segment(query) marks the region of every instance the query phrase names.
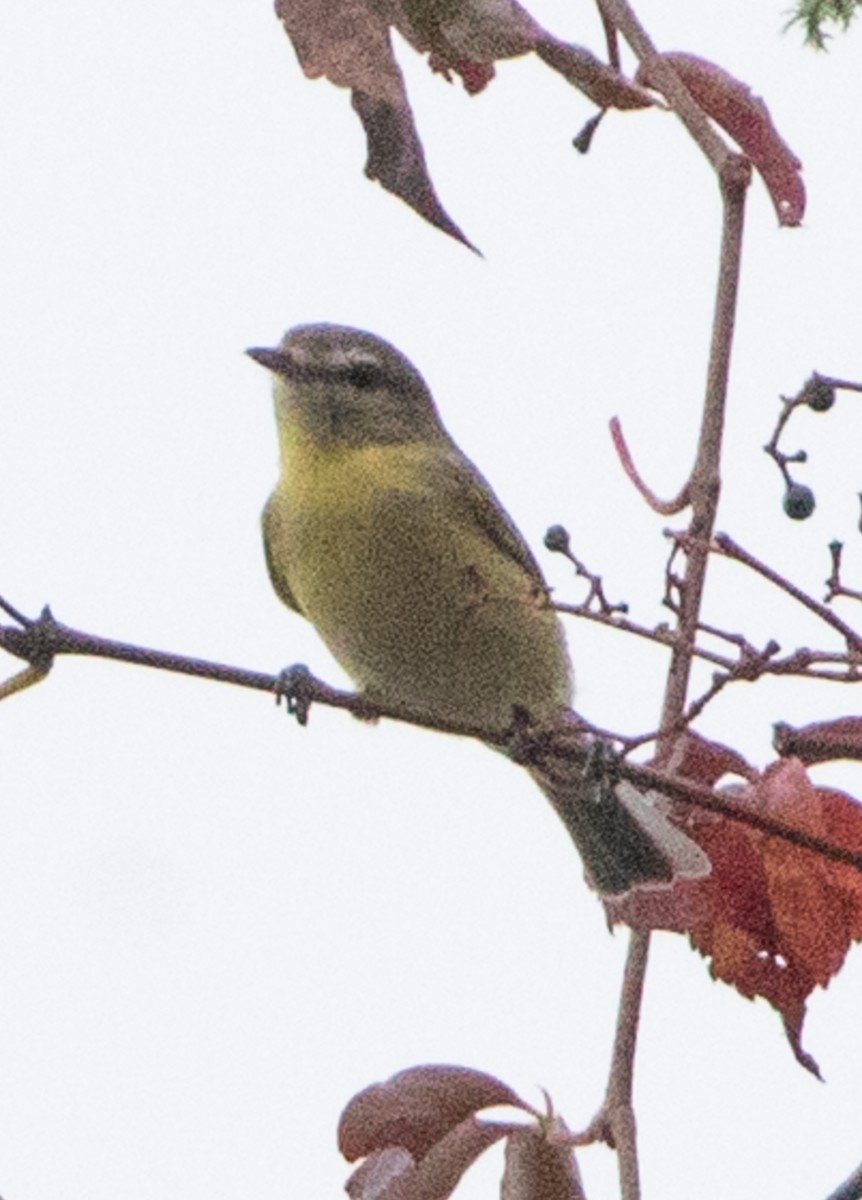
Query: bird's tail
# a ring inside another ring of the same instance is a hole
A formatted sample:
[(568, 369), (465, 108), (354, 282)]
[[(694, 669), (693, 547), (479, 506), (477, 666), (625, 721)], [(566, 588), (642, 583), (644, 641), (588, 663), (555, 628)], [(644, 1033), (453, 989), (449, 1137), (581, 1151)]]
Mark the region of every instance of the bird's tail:
[(588, 877), (598, 892), (609, 896), (624, 893), (639, 885), (667, 885), (679, 878), (696, 879), (709, 875), (710, 862), (703, 850), (679, 828), (668, 820), (649, 799), (626, 781), (593, 775), (581, 765), (570, 760), (550, 759), (528, 768), (572, 837), (583, 861)]

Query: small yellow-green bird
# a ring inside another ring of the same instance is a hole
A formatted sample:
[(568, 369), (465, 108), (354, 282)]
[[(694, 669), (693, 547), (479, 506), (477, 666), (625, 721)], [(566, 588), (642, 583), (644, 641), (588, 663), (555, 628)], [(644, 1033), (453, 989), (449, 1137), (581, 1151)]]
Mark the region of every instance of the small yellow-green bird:
[[(572, 694), (572, 673), (563, 632), (537, 561), (486, 481), (445, 431), (429, 390), (416, 368), (391, 344), (362, 330), (325, 323), (292, 328), (276, 349), (251, 348), (249, 355), (272, 372), (282, 474), (262, 514), (265, 552), (272, 583), (283, 602), (309, 620), (365, 697), (422, 717), (500, 736), (513, 728), (516, 713), (527, 714), (532, 726), (551, 730), (566, 722)], [(550, 772), (529, 768), (572, 834), (593, 885), (604, 894), (622, 893), (636, 884), (670, 880), (678, 866), (686, 874), (686, 854), (676, 854), (682, 834), (649, 809), (639, 820), (611, 789), (587, 785), (580, 767), (566, 763)]]

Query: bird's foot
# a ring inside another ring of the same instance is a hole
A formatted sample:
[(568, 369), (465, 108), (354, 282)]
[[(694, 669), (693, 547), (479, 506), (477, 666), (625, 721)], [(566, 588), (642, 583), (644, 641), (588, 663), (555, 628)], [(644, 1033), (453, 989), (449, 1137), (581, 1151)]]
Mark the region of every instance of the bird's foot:
[(284, 701), (287, 713), (296, 717), (301, 726), (307, 725), (309, 712), (314, 696), (313, 678), (306, 664), (297, 663), (285, 668), (279, 673), (274, 691), (277, 705)]

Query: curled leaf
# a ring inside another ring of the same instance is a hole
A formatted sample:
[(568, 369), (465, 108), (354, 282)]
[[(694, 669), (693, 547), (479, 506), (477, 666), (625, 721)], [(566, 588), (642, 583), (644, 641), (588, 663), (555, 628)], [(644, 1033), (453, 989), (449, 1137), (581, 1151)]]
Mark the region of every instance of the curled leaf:
[(372, 1154), (348, 1179), (347, 1190), (352, 1200), (444, 1200), (453, 1193), (464, 1174), (480, 1155), (500, 1139), (513, 1133), (518, 1128), (509, 1123), (479, 1122), (469, 1117), (435, 1143), (417, 1163), (405, 1150), (389, 1149)]
[[(774, 205), (781, 225), (794, 226), (801, 224), (805, 209), (806, 197), (801, 174), (801, 162), (779, 135), (764, 100), (752, 94), (748, 86), (717, 65), (699, 57), (685, 52), (671, 52), (661, 55), (675, 70), (698, 105), (734, 139), (750, 159), (763, 179)], [(648, 71), (641, 66), (635, 80), (645, 86), (653, 85)]]
[(386, 1147), (402, 1146), (416, 1159), (421, 1159), (434, 1144), (464, 1121), (485, 1108), (506, 1105), (533, 1112), (510, 1088), (492, 1076), (464, 1067), (441, 1065), (426, 1065), (402, 1071), (385, 1082), (372, 1085), (356, 1095), (346, 1107), (339, 1123), (339, 1150), (349, 1162)]

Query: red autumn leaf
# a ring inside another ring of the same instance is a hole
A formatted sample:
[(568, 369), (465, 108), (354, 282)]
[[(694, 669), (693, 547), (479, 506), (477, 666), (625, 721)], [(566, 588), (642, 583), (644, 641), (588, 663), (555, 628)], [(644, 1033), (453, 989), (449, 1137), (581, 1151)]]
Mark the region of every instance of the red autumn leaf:
[(674, 747), (671, 765), (674, 774), (679, 775), (708, 787), (714, 787), (724, 775), (738, 775), (745, 779), (753, 779), (758, 772), (738, 752), (722, 744), (711, 741), (692, 731), (688, 731), (685, 736), (678, 739)]
[[(781, 225), (794, 226), (800, 224), (804, 214), (806, 197), (801, 175), (801, 163), (780, 136), (762, 99), (752, 94), (750, 88), (720, 67), (697, 56), (682, 52), (670, 52), (662, 56), (674, 69), (686, 86), (696, 103), (736, 141), (755, 166), (767, 186)], [(636, 74), (636, 81), (649, 87), (652, 82), (643, 65)]]
[(782, 757), (792, 756), (809, 765), (816, 763), (841, 759), (862, 760), (862, 717), (845, 717), (834, 720), (810, 724), (797, 730), (784, 723), (775, 724), (774, 747)]
[(403, 1147), (417, 1160), (422, 1158), (432, 1146), (467, 1119), (488, 1107), (507, 1105), (532, 1113), (532, 1109), (502, 1082), (487, 1074), (459, 1066), (429, 1065), (402, 1071), (383, 1083), (374, 1084), (356, 1095), (343, 1112), (338, 1131), (339, 1149), (348, 1162), (393, 1145)]
[[(833, 862), (816, 853), (725, 818), (703, 818), (690, 832), (709, 855), (714, 869), (702, 886), (710, 901), (710, 912), (691, 928), (692, 945), (711, 960), (712, 975), (734, 985), (746, 997), (763, 996), (781, 1012), (793, 1051), (803, 1065), (817, 1073), (816, 1063), (801, 1049), (801, 1035), (807, 998), (816, 986), (824, 987), (840, 968), (852, 941), (862, 940), (862, 874), (851, 866)], [(745, 801), (758, 812), (788, 826), (858, 853), (862, 851), (862, 807), (842, 793), (813, 786), (799, 761), (785, 760), (772, 764), (744, 794)]]
[(470, 247), (470, 243), (440, 203), (430, 177), (401, 72), (392, 52), (390, 28), (395, 28), (419, 53), (428, 54), (430, 68), (449, 78), (453, 71), (461, 76), (469, 94), (480, 92), (493, 77), (495, 61), (533, 52), (601, 107), (633, 108), (650, 106), (654, 101), (646, 90), (624, 78), (584, 48), (559, 41), (544, 29), (514, 0), (462, 0), (455, 6), (448, 0), (285, 0), (276, 0), (276, 11), (296, 50), (302, 69), (309, 78), (327, 77), (334, 84), (352, 89), (353, 104), (365, 128), (368, 150), (365, 173), (402, 199), (429, 222)]
[[(709, 959), (712, 976), (735, 986), (745, 997), (763, 996), (780, 1012), (794, 1053), (802, 1065), (817, 1073), (816, 1063), (802, 1050), (801, 1037), (807, 999), (815, 987), (825, 987), (841, 967), (851, 943), (862, 940), (862, 873), (852, 865), (836, 862), (815, 851), (727, 817), (675, 801), (667, 809), (677, 825), (707, 853), (712, 865), (708, 877), (676, 881), (668, 887), (638, 890), (604, 902), (609, 919), (640, 928), (660, 928), (688, 932), (694, 947)], [(741, 776), (749, 782), (724, 790), (728, 803), (789, 829), (862, 857), (862, 806), (843, 793), (812, 785), (800, 760), (781, 759), (759, 774), (735, 752), (689, 732), (677, 742), (670, 766), (675, 776), (711, 787), (726, 773)], [(841, 721), (836, 734), (846, 737), (859, 729)]]

